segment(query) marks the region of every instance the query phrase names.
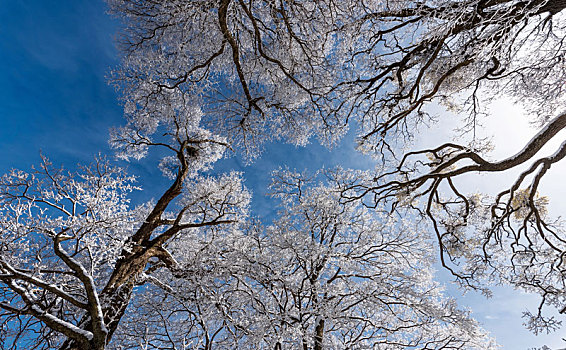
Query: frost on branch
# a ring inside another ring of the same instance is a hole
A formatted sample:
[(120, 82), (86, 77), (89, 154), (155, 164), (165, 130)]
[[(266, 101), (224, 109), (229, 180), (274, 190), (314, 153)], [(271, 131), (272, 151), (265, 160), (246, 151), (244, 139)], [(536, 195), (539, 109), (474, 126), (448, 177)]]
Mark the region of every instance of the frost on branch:
[[(133, 306), (140, 312), (130, 316), (117, 336), (121, 344), (144, 344), (151, 348), (175, 347), (232, 349), (237, 348), (293, 348), (332, 349), (353, 348), (402, 349), (426, 346), (427, 350), (451, 347), (463, 349), (495, 349), (494, 343), (466, 312), (457, 308), (454, 301), (442, 295), (442, 288), (432, 281), (431, 256), (425, 236), (416, 234), (414, 225), (368, 209), (356, 202), (341, 203), (342, 180), (350, 181), (355, 173), (340, 170), (325, 173), (326, 180), (317, 182), (322, 175), (312, 176), (283, 170), (274, 174), (273, 193), (281, 199), (278, 216), (269, 227), (256, 222), (235, 231), (227, 231), (217, 228), (190, 235), (178, 255), (182, 271), (179, 275), (165, 270), (149, 279), (150, 285)], [(182, 247), (173, 243), (171, 252)], [(144, 334), (141, 339), (134, 334)]]
[(137, 208), (129, 208), (128, 193), (135, 189), (134, 178), (111, 166), (103, 159), (74, 173), (54, 168), (45, 158), (39, 169), (29, 172), (14, 170), (0, 179), (0, 291), (2, 295), (0, 320), (3, 324), (1, 336), (5, 344), (11, 344), (16, 348), (28, 348), (36, 346), (40, 348), (87, 349), (105, 349), (130, 302), (138, 302), (138, 291), (134, 288), (159, 279), (160, 274), (168, 273), (179, 278), (195, 278), (186, 267), (190, 265), (192, 249), (202, 249), (201, 240), (212, 241), (219, 231), (227, 235), (237, 232), (240, 224), (246, 220), (250, 195), (243, 185), (241, 174), (231, 173), (216, 177), (199, 175), (188, 180), (187, 163), (182, 163), (171, 186), (158, 200)]
[(224, 0), (215, 2), (171, 0), (151, 3), (136, 1), (110, 0), (111, 11), (124, 20), (125, 27), (120, 41), (126, 55), (122, 69), (116, 72), (113, 79), (124, 92), (127, 111), (145, 115), (165, 116), (189, 103), (199, 103), (204, 113), (203, 128), (213, 127), (217, 133), (245, 151), (251, 157), (257, 155), (258, 147), (269, 139), (285, 139), (296, 144), (305, 145), (313, 135), (331, 145), (347, 130), (348, 116), (352, 114), (352, 103), (342, 98), (351, 95), (352, 85), (340, 85), (340, 81), (357, 79), (358, 60), (349, 56), (356, 51), (352, 48), (365, 39), (355, 37), (359, 32), (357, 28), (347, 25), (369, 11), (375, 11), (382, 6), (376, 2), (348, 2), (338, 5), (333, 1), (284, 2), (256, 1), (252, 2)]
[(138, 160), (145, 157), (150, 147), (155, 148), (161, 148), (167, 152), (173, 152), (176, 156), (164, 156), (159, 166), (165, 176), (174, 179), (180, 167), (179, 160), (180, 153), (188, 164), (190, 175), (195, 177), (197, 173), (210, 169), (211, 165), (223, 156), (228, 145), (224, 139), (203, 128), (201, 124), (203, 114), (198, 105), (197, 100), (185, 101), (184, 97), (175, 91), (158, 95), (161, 99), (155, 102), (160, 108), (148, 111), (148, 107), (140, 110), (136, 109), (135, 102), (130, 102), (135, 106), (130, 106), (126, 103), (125, 111), (128, 118), (128, 125), (112, 130), (110, 141), (111, 146), (116, 149), (118, 157), (125, 160), (134, 159)]
[(124, 242), (136, 224), (126, 196), (134, 189), (134, 178), (126, 175), (103, 159), (99, 159), (93, 164), (73, 174), (53, 167), (45, 157), (40, 167), (30, 172), (13, 170), (0, 179), (0, 287), (3, 330), (20, 328), (17, 333), (4, 333), (5, 345), (16, 341), (29, 347), (61, 344), (63, 335), (83, 343), (93, 340), (92, 328), (104, 332), (104, 326), (93, 320), (90, 331), (82, 329), (77, 323), (78, 318), (88, 313), (95, 317), (101, 317), (98, 296), (98, 286), (109, 278)]

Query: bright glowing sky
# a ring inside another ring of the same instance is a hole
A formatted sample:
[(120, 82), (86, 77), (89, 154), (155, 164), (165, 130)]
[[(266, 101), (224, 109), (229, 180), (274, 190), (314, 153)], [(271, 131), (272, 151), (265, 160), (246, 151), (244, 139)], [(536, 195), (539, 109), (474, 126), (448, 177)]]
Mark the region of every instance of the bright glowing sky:
[[(98, 153), (111, 154), (106, 142), (109, 128), (123, 123), (117, 96), (112, 87), (107, 85), (105, 77), (118, 62), (113, 40), (118, 24), (105, 13), (105, 5), (102, 1), (52, 0), (13, 0), (4, 2), (0, 8), (0, 119), (0, 174), (11, 168), (27, 169), (38, 162), (40, 150), (56, 164), (64, 164), (66, 168), (73, 168), (78, 162), (87, 163)], [(354, 152), (351, 137), (336, 149), (331, 151), (314, 144), (304, 149), (286, 145), (269, 145), (261, 158), (250, 166), (244, 167), (239, 159), (231, 158), (220, 163), (219, 169), (235, 168), (246, 172), (246, 183), (254, 192), (254, 207), (257, 214), (268, 215), (273, 212), (264, 196), (271, 171), (282, 164), (301, 170), (307, 168), (314, 170), (322, 166), (330, 167), (341, 164), (345, 167), (368, 168), (369, 160)], [(554, 349), (566, 346), (560, 335), (564, 332), (536, 338), (522, 328), (520, 315), (527, 307), (534, 308), (538, 299), (504, 288), (497, 288), (493, 299), (487, 300), (472, 293), (458, 298), (462, 304), (475, 310), (474, 315), (495, 336), (504, 349), (524, 349), (546, 345)], [(518, 151), (533, 132), (519, 115), (521, 111), (506, 104), (500, 104), (493, 108), (499, 118), (486, 124), (488, 130), (494, 130), (497, 149), (493, 156), (504, 157)], [(149, 189), (135, 195), (137, 200), (148, 199), (168, 182), (160, 176), (155, 162), (149, 161), (128, 164), (129, 171), (138, 176), (142, 185)], [(560, 178), (566, 169), (555, 167), (546, 181), (543, 194), (551, 196), (551, 213), (560, 214), (566, 207), (559, 202), (566, 194), (566, 188)], [(468, 185), (472, 191), (486, 183), (484, 177)], [(428, 133), (425, 139), (438, 140), (439, 131)], [(455, 296), (458, 292), (449, 286), (448, 291)], [(487, 181), (496, 185), (498, 179)]]

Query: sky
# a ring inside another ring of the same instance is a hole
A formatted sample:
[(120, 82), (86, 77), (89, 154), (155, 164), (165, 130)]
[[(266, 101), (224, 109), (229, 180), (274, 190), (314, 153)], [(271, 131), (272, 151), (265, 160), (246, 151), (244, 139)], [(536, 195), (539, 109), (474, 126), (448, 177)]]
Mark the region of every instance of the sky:
[[(61, 164), (70, 169), (81, 163), (90, 163), (98, 153), (112, 157), (107, 141), (109, 127), (123, 125), (122, 111), (116, 92), (105, 80), (112, 68), (120, 64), (113, 40), (120, 23), (105, 13), (106, 5), (100, 0), (5, 0), (0, 10), (0, 175), (12, 168), (28, 169), (39, 162), (40, 154), (47, 156), (55, 164)], [(257, 214), (268, 217), (272, 210), (265, 196), (270, 172), (283, 164), (299, 170), (341, 165), (345, 167), (366, 169), (371, 167), (371, 160), (355, 152), (351, 134), (335, 150), (328, 150), (314, 143), (305, 148), (277, 144), (267, 145), (263, 156), (248, 167), (235, 156), (218, 164), (219, 169), (236, 169), (245, 173), (246, 183), (254, 193), (253, 205)], [(457, 297), (461, 305), (474, 309), (474, 315), (497, 339), (504, 349), (530, 349), (545, 344), (553, 349), (565, 348), (566, 329), (547, 336), (535, 337), (522, 327), (520, 316), (527, 307), (536, 308), (537, 298), (502, 287), (495, 288), (494, 298), (488, 300), (471, 292), (462, 297), (454, 287), (447, 285), (447, 293)], [(521, 116), (521, 110), (501, 102), (493, 110), (499, 117), (486, 125), (486, 130), (495, 131), (496, 157), (502, 157), (518, 151), (533, 132)], [(139, 163), (120, 164), (128, 167), (130, 173), (138, 176), (140, 184), (148, 189), (136, 194), (134, 200), (148, 199), (168, 184), (161, 175), (152, 159)], [(566, 189), (560, 180), (560, 169), (553, 169), (544, 189), (555, 198), (565, 198)], [(421, 142), (436, 141), (441, 134), (451, 132), (450, 127), (443, 131), (425, 132)], [(470, 184), (471, 190), (486, 182), (484, 177)], [(559, 213), (565, 207), (555, 203), (550, 212)], [(439, 270), (441, 278), (448, 282), (447, 274)], [(497, 180), (489, 180), (490, 184), (497, 184)]]

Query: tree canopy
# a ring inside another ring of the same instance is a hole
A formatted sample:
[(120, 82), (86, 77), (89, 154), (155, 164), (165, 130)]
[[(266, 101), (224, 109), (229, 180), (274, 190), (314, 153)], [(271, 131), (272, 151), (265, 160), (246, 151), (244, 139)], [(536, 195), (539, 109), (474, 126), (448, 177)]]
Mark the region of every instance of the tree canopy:
[[(132, 206), (128, 194), (138, 189), (133, 177), (102, 157), (73, 173), (54, 167), (46, 157), (31, 171), (13, 170), (0, 179), (0, 301), (1, 339), (12, 348), (62, 349), (149, 348), (264, 348), (494, 349), (494, 341), (432, 281), (435, 254), (463, 286), (488, 292), (492, 283), (508, 283), (543, 296), (539, 310), (529, 316), (527, 327), (536, 332), (558, 328), (560, 322), (542, 313), (544, 304), (566, 311), (563, 257), (566, 251), (562, 222), (547, 215), (548, 199), (537, 191), (549, 168), (566, 156), (565, 143), (548, 157), (538, 152), (566, 126), (562, 93), (564, 82), (563, 48), (566, 1), (556, 0), (312, 1), (255, 0), (181, 1), (107, 0), (112, 13), (124, 21), (119, 41), (123, 60), (109, 78), (122, 94), (126, 124), (111, 131), (110, 142), (120, 159), (148, 162), (147, 152), (159, 154), (159, 167), (171, 184), (156, 200)], [(280, 201), (276, 218), (256, 218), (249, 214), (250, 193), (244, 185), (245, 174), (211, 172), (216, 162), (234, 152), (253, 162), (269, 140), (305, 145), (314, 137), (331, 148), (350, 128), (357, 128), (359, 151), (374, 155), (381, 163), (375, 171), (325, 170), (311, 175), (283, 169), (273, 174), (272, 193)], [(541, 130), (518, 153), (500, 161), (489, 160), (489, 144), (475, 135), (482, 117), (497, 118), (484, 110), (493, 98), (505, 96), (524, 104)], [(449, 142), (425, 149), (410, 148), (419, 129), (435, 120), (430, 105), (442, 105), (460, 117), (463, 143)], [(461, 191), (459, 180), (464, 174), (501, 172), (522, 168), (512, 185), (493, 197)]]

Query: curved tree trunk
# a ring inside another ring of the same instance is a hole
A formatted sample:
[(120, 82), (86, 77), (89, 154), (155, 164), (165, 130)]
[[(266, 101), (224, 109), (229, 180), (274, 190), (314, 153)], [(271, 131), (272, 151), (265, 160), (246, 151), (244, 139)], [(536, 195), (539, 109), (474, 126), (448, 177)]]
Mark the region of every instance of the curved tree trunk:
[[(100, 293), (99, 298), (102, 304), (106, 334), (102, 345), (91, 343), (87, 349), (98, 350), (103, 350), (106, 344), (110, 342), (112, 336), (117, 329), (120, 321), (124, 314), (130, 301), (137, 277), (143, 272), (150, 258), (157, 256), (163, 258), (161, 253), (165, 238), (172, 236), (167, 232), (175, 232), (173, 227), (157, 238), (151, 239), (152, 233), (162, 225), (161, 218), (167, 207), (182, 191), (184, 181), (188, 172), (188, 165), (183, 152), (185, 144), (177, 155), (182, 165), (173, 183), (156, 203), (153, 209), (139, 229), (132, 235), (128, 244), (132, 248), (123, 250), (110, 278), (105, 287)], [(73, 339), (69, 339), (61, 346), (60, 350), (87, 350), (84, 345)], [(84, 329), (92, 331), (90, 315), (85, 315), (78, 325)], [(94, 339), (100, 338), (95, 336)]]

